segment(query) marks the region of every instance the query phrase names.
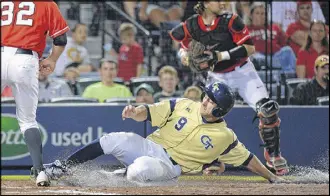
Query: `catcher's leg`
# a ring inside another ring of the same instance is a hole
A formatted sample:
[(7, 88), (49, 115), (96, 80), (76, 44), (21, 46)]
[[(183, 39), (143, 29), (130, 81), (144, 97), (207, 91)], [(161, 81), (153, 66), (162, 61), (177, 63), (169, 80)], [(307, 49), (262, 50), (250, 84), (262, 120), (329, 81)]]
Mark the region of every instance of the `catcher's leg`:
[(280, 124), (280, 120), (278, 116), (279, 106), (277, 102), (269, 99), (270, 98), (265, 98), (256, 103), (256, 108), (257, 114), (260, 120), (259, 123), (259, 134), (261, 138), (264, 143), (264, 154), (266, 161), (267, 166), (275, 169), (277, 175), (283, 175), (289, 172), (287, 162), (281, 155), (280, 148), (280, 130), (279, 126)]

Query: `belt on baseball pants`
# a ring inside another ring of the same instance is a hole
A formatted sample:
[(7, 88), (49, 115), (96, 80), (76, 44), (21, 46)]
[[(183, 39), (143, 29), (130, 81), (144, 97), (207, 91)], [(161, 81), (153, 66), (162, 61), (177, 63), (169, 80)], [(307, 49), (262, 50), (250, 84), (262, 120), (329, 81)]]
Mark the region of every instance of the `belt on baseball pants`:
[[(178, 165), (178, 163), (172, 159), (173, 158), (169, 156), (169, 158), (173, 165)], [(166, 150), (166, 149), (163, 150), (169, 155)]]
[[(22, 54), (33, 55), (33, 54), (32, 50), (26, 49), (17, 48), (15, 55), (16, 54)], [(1, 51), (5, 50), (4, 49), (3, 45), (2, 47), (1, 45)]]

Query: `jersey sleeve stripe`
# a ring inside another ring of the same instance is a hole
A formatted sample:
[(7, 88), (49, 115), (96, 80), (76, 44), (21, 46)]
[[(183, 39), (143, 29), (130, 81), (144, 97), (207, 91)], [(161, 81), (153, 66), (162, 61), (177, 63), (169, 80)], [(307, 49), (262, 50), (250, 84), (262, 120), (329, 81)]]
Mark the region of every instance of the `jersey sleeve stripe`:
[(171, 99), (170, 102), (170, 106), (171, 114), (173, 112), (176, 104), (176, 99)]
[(223, 150), (225, 151), (220, 154), (221, 155), (225, 155), (226, 154), (231, 150), (237, 146), (238, 142), (237, 138), (233, 143), (228, 146), (226, 150)]
[(244, 161), (242, 165), (245, 166), (247, 166), (253, 157), (254, 155), (255, 154), (251, 153), (250, 154), (246, 161)]
[(58, 31), (52, 35), (49, 36), (53, 38), (60, 34), (64, 31), (68, 30), (69, 28), (67, 25), (65, 28), (59, 31)]
[(237, 42), (237, 45), (239, 45), (243, 43), (250, 38), (250, 35), (246, 35), (246, 36), (242, 38), (242, 39)]

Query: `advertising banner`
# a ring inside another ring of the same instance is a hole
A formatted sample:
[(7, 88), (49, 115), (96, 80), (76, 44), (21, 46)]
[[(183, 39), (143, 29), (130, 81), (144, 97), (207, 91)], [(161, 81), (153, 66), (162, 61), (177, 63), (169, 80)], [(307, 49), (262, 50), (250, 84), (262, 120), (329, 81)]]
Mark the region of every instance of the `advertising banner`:
[[(136, 122), (132, 120), (127, 120), (123, 121), (121, 117), (123, 106), (70, 106), (39, 106), (37, 112), (37, 117), (42, 137), (44, 163), (48, 163), (58, 159), (64, 158), (82, 146), (89, 143), (95, 139), (99, 138), (104, 134), (112, 132), (134, 132), (142, 136), (145, 136), (145, 124)], [(15, 117), (15, 107), (2, 107), (1, 120), (1, 165), (31, 165), (32, 163), (22, 135), (19, 129), (18, 123)], [(105, 156), (98, 160), (104, 163), (116, 163), (115, 159), (110, 156)]]

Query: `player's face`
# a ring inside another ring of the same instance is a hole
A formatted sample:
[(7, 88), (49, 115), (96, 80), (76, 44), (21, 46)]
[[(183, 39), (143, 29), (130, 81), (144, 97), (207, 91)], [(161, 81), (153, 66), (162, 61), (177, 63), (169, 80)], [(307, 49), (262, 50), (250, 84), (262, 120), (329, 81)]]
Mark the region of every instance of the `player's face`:
[(178, 83), (178, 79), (173, 75), (169, 73), (164, 73), (160, 78), (160, 82), (159, 84), (160, 86), (165, 92), (172, 93), (176, 90), (176, 86)]
[(154, 99), (151, 93), (150, 93), (146, 90), (145, 89), (141, 89), (138, 93), (136, 99), (136, 103), (141, 103), (152, 104), (154, 103)]
[(117, 69), (115, 64), (113, 63), (108, 62), (104, 62), (101, 67), (100, 69), (100, 73), (102, 82), (109, 83), (107, 82), (112, 82), (113, 80), (117, 75)]
[(200, 110), (201, 115), (206, 118), (213, 118), (212, 111), (216, 106), (216, 102), (215, 104), (206, 94), (204, 98), (203, 98)]
[(72, 35), (73, 38), (78, 44), (82, 44), (86, 41), (87, 37), (87, 27), (84, 25), (78, 25), (75, 31)]
[(310, 4), (303, 4), (299, 6), (298, 11), (299, 18), (304, 20), (307, 21), (311, 21), (312, 11), (312, 5)]
[(226, 3), (221, 1), (209, 1), (204, 4), (206, 9), (213, 13), (214, 14), (220, 15), (221, 14), (227, 11), (226, 7)]
[(255, 26), (259, 26), (264, 25), (265, 21), (265, 8), (262, 6), (258, 7), (256, 7), (253, 12), (251, 16), (252, 24)]
[(313, 25), (311, 29), (311, 37), (313, 42), (321, 42), (324, 38), (326, 35), (326, 31), (323, 25), (324, 24), (319, 24), (317, 23)]

